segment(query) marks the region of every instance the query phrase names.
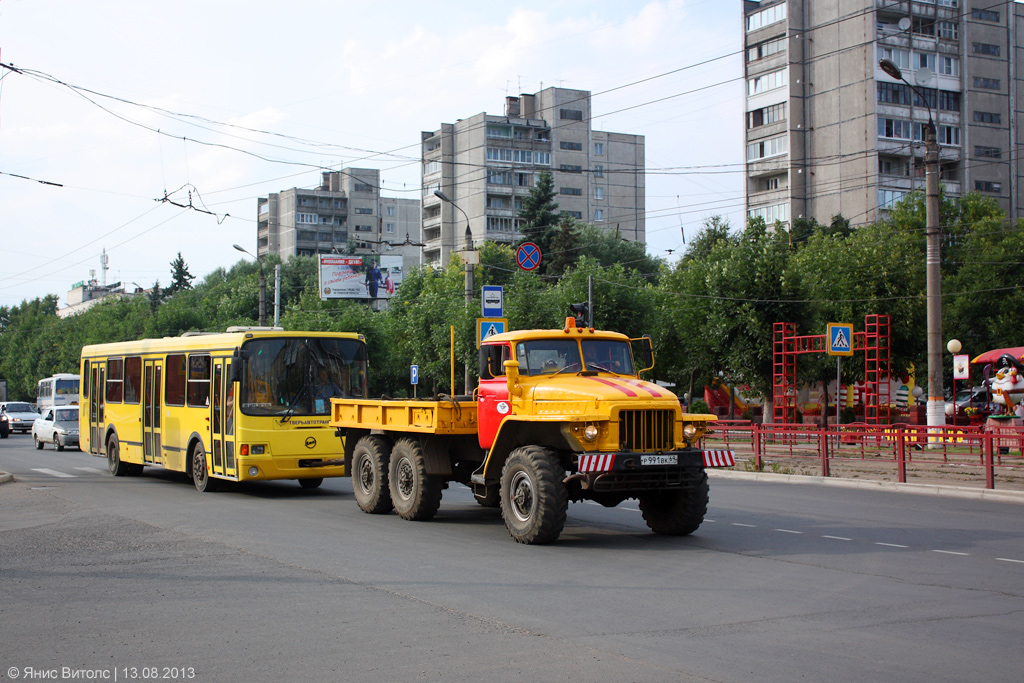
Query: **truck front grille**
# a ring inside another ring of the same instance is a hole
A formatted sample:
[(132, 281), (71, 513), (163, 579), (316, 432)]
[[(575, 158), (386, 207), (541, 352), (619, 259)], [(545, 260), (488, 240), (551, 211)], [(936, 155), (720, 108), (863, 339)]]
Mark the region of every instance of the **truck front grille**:
[(625, 449), (640, 452), (673, 450), (674, 444), (675, 410), (625, 410), (620, 412), (619, 432), (620, 442)]

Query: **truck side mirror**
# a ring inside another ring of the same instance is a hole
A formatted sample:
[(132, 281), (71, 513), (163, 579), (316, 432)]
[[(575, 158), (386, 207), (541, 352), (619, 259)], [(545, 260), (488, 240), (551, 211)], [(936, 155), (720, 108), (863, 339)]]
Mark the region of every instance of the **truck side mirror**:
[(655, 363), (652, 341), (650, 335), (644, 335), (641, 339), (643, 358), (645, 366), (641, 371), (641, 372), (649, 370), (653, 368)]
[(522, 390), (519, 384), (519, 361), (508, 360), (504, 362), (504, 365), (509, 396), (521, 396)]

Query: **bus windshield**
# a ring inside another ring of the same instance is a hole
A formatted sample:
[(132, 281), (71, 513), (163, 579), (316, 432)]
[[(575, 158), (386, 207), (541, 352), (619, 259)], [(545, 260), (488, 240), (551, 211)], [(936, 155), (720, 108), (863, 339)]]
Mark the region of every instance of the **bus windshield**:
[(364, 398), (366, 394), (367, 368), (365, 345), (358, 339), (310, 338), (258, 339), (247, 342), (242, 349), (242, 356), (245, 362), (241, 385), (241, 408), (243, 413), (250, 415), (327, 415), (330, 411), (330, 397)]

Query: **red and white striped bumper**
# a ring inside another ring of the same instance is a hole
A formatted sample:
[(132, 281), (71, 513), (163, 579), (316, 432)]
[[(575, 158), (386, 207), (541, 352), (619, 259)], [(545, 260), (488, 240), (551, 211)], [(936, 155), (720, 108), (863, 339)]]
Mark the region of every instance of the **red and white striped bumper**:
[(735, 466), (735, 455), (733, 451), (729, 450), (703, 450), (704, 467), (730, 467)]
[[(588, 454), (579, 456), (578, 472), (583, 473), (612, 471), (618, 454), (610, 453), (601, 454)], [(704, 467), (730, 467), (735, 466), (735, 453), (730, 450), (706, 450), (701, 451)]]

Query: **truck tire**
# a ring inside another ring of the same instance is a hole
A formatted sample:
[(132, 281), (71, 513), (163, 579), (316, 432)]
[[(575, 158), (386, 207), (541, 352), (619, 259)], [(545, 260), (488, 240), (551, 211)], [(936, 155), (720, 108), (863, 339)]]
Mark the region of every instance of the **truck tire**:
[(355, 500), (363, 511), (370, 514), (384, 514), (390, 512), (393, 508), (388, 481), (388, 471), (391, 446), (386, 440), (376, 436), (364, 436), (356, 443), (352, 457), (352, 487)]
[(703, 521), (707, 508), (709, 497), (709, 486), (706, 472), (702, 472), (702, 479), (695, 487), (679, 490), (650, 492), (639, 496), (639, 507), (646, 523), (653, 532), (664, 535), (687, 535), (697, 530)]
[(512, 451), (503, 467), (500, 491), (500, 505), (503, 519), (510, 534), (516, 542), (527, 544), (547, 544), (556, 540), (564, 527), (568, 502), (568, 492), (563, 482), (564, 470), (553, 450), (538, 446), (523, 446)]
[(404, 519), (416, 521), (425, 521), (434, 517), (440, 505), (442, 497), (442, 481), (440, 477), (427, 474), (425, 458), (422, 447), (418, 440), (403, 437), (396, 442), (391, 453), (389, 472), (389, 483), (391, 499), (397, 514)]
[(298, 482), (301, 487), (305, 489), (314, 489), (320, 487), (323, 482), (323, 477), (313, 478), (299, 479)]

